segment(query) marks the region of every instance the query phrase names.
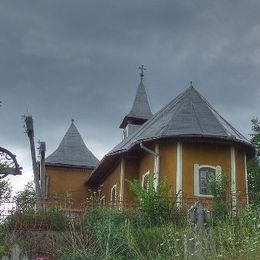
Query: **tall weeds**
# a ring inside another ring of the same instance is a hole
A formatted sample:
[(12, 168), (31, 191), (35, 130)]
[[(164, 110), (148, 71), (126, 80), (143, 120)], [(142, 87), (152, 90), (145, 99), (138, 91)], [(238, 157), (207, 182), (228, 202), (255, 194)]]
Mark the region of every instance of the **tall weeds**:
[[(230, 214), (230, 208), (226, 204), (228, 193), (223, 193), (226, 189), (225, 183), (213, 183), (213, 208), (212, 221), (207, 224), (203, 234), (198, 232), (193, 223), (186, 221), (186, 212), (180, 211), (171, 195), (171, 190), (166, 181), (161, 183), (157, 191), (153, 187), (153, 181), (151, 177), (149, 189), (144, 189), (133, 182), (132, 190), (136, 192), (139, 203), (139, 207), (135, 210), (128, 210), (121, 207), (111, 209), (102, 207), (99, 203), (87, 208), (84, 215), (76, 216), (65, 214), (61, 207), (57, 205), (41, 211), (32, 207), (27, 203), (1, 225), (3, 232), (2, 241), (8, 246), (15, 233), (15, 241), (19, 243), (25, 253), (30, 254), (41, 251), (53, 255), (55, 259), (68, 260), (93, 259), (141, 259), (220, 259), (260, 259), (260, 207), (255, 205), (247, 206), (236, 215)], [(48, 229), (40, 230), (44, 223), (49, 223)], [(18, 229), (15, 225), (16, 221), (20, 222), (22, 228)], [(31, 226), (39, 228), (37, 232), (30, 230)], [(6, 247), (0, 247), (0, 251), (6, 252)]]

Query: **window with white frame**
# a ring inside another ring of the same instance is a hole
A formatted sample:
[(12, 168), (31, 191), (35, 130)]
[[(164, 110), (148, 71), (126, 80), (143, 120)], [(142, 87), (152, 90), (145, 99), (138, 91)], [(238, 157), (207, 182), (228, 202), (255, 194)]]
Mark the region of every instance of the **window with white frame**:
[(116, 202), (117, 194), (117, 185), (116, 184), (112, 186), (114, 187), (111, 188), (111, 202), (114, 203)]
[(146, 172), (146, 173), (142, 175), (142, 180), (141, 184), (143, 189), (148, 190), (149, 186), (149, 177), (150, 171)]
[(216, 179), (220, 177), (221, 175), (221, 167), (219, 166), (205, 165), (201, 165), (195, 164), (194, 167), (194, 194), (195, 196), (212, 197), (212, 196), (210, 193), (209, 187), (209, 183), (211, 179)]
[(105, 196), (103, 195), (100, 199), (100, 205), (103, 206), (105, 205)]

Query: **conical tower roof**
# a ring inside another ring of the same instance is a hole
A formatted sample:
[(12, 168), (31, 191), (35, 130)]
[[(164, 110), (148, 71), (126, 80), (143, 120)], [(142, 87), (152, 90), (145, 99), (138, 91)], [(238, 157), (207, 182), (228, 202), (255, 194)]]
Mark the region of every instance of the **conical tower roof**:
[(161, 138), (174, 137), (204, 137), (231, 140), (237, 142), (241, 142), (250, 145), (249, 141), (240, 133), (216, 112), (216, 111), (200, 93), (191, 85), (187, 90), (183, 92), (157, 113), (132, 135), (124, 140), (109, 153), (114, 153), (130, 149), (135, 143), (142, 141)]
[(142, 124), (143, 123), (152, 117), (153, 114), (152, 114), (147, 95), (145, 87), (143, 83), (143, 79), (141, 77), (141, 80), (137, 90), (133, 105), (130, 111), (124, 118), (120, 126), (120, 128), (124, 128), (127, 124), (129, 122), (134, 122)]
[(46, 165), (67, 166), (75, 167), (94, 168), (99, 162), (97, 158), (93, 154), (86, 146), (72, 119), (72, 122), (70, 126), (58, 147), (53, 153), (46, 158)]

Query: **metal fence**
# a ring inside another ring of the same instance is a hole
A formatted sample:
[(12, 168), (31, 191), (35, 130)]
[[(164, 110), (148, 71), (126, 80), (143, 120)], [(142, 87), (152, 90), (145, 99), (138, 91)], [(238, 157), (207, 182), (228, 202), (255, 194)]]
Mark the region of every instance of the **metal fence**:
[(15, 212), (17, 208), (16, 209), (16, 204), (14, 200), (12, 199), (1, 199), (0, 197), (0, 220), (1, 222), (7, 217), (11, 215)]
[[(72, 216), (74, 215), (83, 214), (91, 207), (115, 208), (130, 211), (139, 209), (143, 201), (108, 201), (96, 199), (94, 200), (87, 200), (83, 202), (73, 201), (71, 199), (63, 198), (49, 198), (47, 199), (42, 199), (41, 208), (47, 209), (52, 207), (56, 207), (63, 210), (66, 213)], [(27, 201), (23, 204), (19, 203), (13, 199), (0, 199), (0, 220), (3, 221), (7, 217), (14, 214), (14, 213), (21, 212), (26, 208), (27, 209), (36, 210), (35, 201)], [(260, 202), (260, 193), (259, 196), (255, 194), (241, 195), (229, 194), (226, 198), (226, 203), (229, 208), (234, 211), (234, 210), (238, 211), (244, 207), (247, 204), (248, 200), (252, 202)], [(210, 209), (215, 201), (211, 198), (207, 197), (208, 198), (202, 197), (190, 196), (184, 196), (176, 198), (176, 197), (167, 198), (176, 202), (176, 207), (181, 208), (188, 208), (192, 205), (199, 201), (206, 207)]]

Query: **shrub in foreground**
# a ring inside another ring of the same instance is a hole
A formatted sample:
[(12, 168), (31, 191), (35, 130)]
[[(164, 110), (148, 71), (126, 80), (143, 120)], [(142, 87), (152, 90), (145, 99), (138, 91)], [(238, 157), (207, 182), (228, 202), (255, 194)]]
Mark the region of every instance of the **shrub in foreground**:
[(152, 225), (156, 225), (166, 223), (170, 221), (178, 221), (178, 212), (176, 208), (176, 196), (173, 196), (172, 192), (171, 187), (166, 179), (161, 180), (158, 186), (156, 188), (154, 184), (155, 174), (150, 174), (146, 177), (144, 186), (143, 188), (138, 180), (129, 181), (130, 189), (133, 191), (137, 198), (137, 202), (139, 206), (141, 212), (145, 215), (147, 219)]

